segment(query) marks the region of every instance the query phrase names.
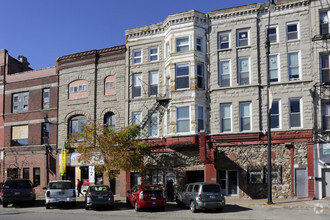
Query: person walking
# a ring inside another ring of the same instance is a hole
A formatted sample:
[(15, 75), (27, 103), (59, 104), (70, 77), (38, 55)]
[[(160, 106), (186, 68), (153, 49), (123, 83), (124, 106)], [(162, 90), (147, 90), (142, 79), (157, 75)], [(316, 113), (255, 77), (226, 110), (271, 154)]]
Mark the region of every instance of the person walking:
[(80, 193), (82, 196), (84, 195), (81, 193), (82, 181), (79, 180), (81, 179), (77, 179), (77, 196), (78, 198)]

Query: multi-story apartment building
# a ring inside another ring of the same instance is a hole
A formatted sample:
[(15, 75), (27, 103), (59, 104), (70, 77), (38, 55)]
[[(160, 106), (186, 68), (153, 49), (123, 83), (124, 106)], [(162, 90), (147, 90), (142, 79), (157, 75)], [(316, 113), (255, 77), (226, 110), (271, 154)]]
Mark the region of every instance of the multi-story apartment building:
[(57, 136), (57, 103), (58, 79), (55, 67), (48, 68), (37, 70), (32, 70), (28, 65), (27, 59), (23, 56), (19, 56), (18, 60), (10, 56), (6, 50), (2, 49), (0, 52), (0, 86), (1, 90), (0, 125), (1, 173), (1, 182), (7, 179), (14, 178), (26, 178), (31, 180), (36, 188), (37, 195), (43, 195), (42, 187), (47, 186), (48, 182), (56, 178)]
[(311, 64), (313, 80), (313, 87), (311, 88), (311, 95), (314, 99), (313, 106), (313, 111), (312, 113), (314, 121), (313, 127), (314, 129), (314, 137), (315, 149), (314, 153), (315, 157), (315, 197), (319, 199), (321, 198), (330, 196), (330, 126), (330, 92), (329, 51), (330, 28), (329, 23), (329, 14), (330, 6), (328, 1), (321, 0), (319, 1), (311, 1), (310, 8), (311, 40), (311, 48), (312, 52), (311, 57)]
[[(125, 46), (118, 46), (99, 50), (94, 50), (73, 54), (63, 56), (57, 59), (57, 69), (59, 78), (58, 121), (58, 142), (60, 147), (65, 144), (69, 134), (80, 131), (82, 124), (87, 120), (97, 120), (103, 122), (113, 129), (118, 130), (125, 126), (125, 115), (127, 115), (125, 105), (125, 94), (124, 89), (126, 84), (125, 79)], [(109, 181), (107, 175), (95, 173), (95, 167), (90, 164), (83, 164), (78, 161), (79, 154), (75, 147), (69, 149), (67, 157), (67, 165), (66, 174), (61, 178), (70, 180), (74, 183), (76, 179), (81, 179), (90, 184), (99, 183), (110, 184), (114, 193), (118, 193), (120, 182), (118, 177), (116, 180)]]

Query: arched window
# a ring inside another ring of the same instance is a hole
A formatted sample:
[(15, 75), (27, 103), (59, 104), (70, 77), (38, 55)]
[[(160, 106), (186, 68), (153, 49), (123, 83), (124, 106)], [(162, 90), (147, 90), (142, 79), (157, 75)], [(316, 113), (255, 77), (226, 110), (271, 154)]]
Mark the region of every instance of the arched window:
[(69, 99), (77, 99), (84, 98), (88, 97), (88, 81), (84, 80), (77, 80), (75, 81), (70, 83), (69, 86)]
[(105, 80), (105, 95), (115, 95), (116, 93), (116, 77), (114, 76), (108, 76)]
[(109, 131), (111, 130), (115, 130), (115, 123), (116, 125), (115, 114), (112, 112), (108, 112), (107, 114), (106, 112), (104, 119), (104, 123), (106, 124)]
[(71, 117), (69, 120), (69, 127), (68, 131), (69, 134), (73, 134), (77, 132), (81, 132), (81, 128), (82, 126), (86, 121), (86, 117), (82, 115), (78, 115)]

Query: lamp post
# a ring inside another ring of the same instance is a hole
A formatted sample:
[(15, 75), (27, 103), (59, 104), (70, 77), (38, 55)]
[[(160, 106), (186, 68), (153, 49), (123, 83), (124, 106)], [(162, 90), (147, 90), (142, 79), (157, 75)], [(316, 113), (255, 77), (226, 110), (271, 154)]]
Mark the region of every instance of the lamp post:
[(270, 28), (270, 17), (271, 11), (275, 11), (275, 4), (274, 0), (269, 0), (268, 11), (268, 25), (266, 30), (267, 36), (266, 43), (265, 48), (266, 46), (266, 53), (267, 73), (267, 123), (267, 137), (268, 149), (267, 147), (268, 153), (267, 157), (268, 163), (268, 171), (267, 175), (268, 191), (268, 199), (267, 204), (273, 204), (272, 199), (272, 189), (271, 170), (272, 172), (271, 165), (271, 128), (270, 121), (271, 117), (270, 112), (271, 105), (270, 100), (270, 87), (269, 72), (270, 74), (269, 68), (269, 64), (270, 44), (269, 34)]

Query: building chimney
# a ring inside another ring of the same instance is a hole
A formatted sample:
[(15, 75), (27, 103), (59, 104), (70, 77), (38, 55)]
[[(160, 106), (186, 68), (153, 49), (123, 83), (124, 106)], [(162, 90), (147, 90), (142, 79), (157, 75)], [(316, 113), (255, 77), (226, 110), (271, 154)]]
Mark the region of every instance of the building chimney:
[(29, 66), (30, 64), (25, 56), (21, 55), (20, 56), (19, 54), (18, 59), (22, 64), (22, 70), (25, 71), (26, 71), (30, 69)]

